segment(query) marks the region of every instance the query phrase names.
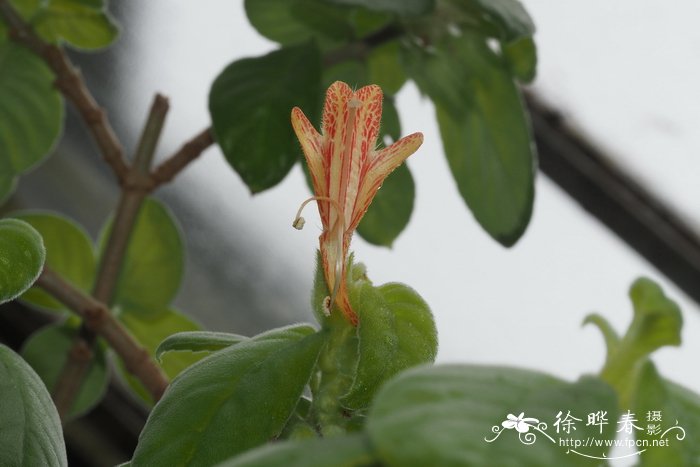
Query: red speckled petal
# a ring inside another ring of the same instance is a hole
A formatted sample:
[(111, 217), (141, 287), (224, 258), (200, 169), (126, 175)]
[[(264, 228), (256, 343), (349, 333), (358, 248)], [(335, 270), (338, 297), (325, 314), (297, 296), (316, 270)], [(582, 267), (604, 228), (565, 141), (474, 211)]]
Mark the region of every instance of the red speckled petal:
[(370, 163), (366, 174), (361, 183), (361, 188), (357, 198), (357, 203), (352, 218), (352, 222), (349, 227), (353, 229), (356, 228), (384, 180), (394, 170), (408, 157), (415, 152), (421, 145), (423, 141), (423, 133), (414, 133), (399, 140), (390, 146), (376, 153)]
[[(322, 150), (323, 142), (322, 136), (318, 133), (302, 111), (297, 107), (292, 109), (291, 120), (293, 128), (302, 147), (312, 181), (314, 191), (316, 196), (323, 197), (328, 196), (328, 190)], [(319, 212), (324, 225), (328, 223), (331, 209), (329, 203), (324, 202), (317, 203)]]
[(350, 136), (345, 133), (352, 127), (348, 124), (349, 116), (348, 103), (352, 97), (353, 93), (351, 89), (347, 84), (338, 81), (332, 84), (327, 91), (323, 114), (323, 123), (322, 127), (324, 168), (326, 172), (326, 179), (328, 196), (337, 201), (340, 212), (334, 210), (330, 211), (329, 221), (325, 228), (333, 227), (338, 217), (344, 219), (343, 211), (345, 207), (345, 191), (350, 162), (345, 156), (345, 143)]
[(351, 225), (353, 212), (355, 207), (360, 189), (360, 184), (370, 163), (370, 155), (374, 150), (379, 132), (382, 109), (382, 102), (383, 96), (381, 88), (376, 85), (370, 85), (360, 89), (352, 96), (356, 110), (354, 117), (352, 138), (349, 143), (350, 164), (348, 168), (345, 197), (345, 205), (344, 210), (345, 218), (344, 222), (346, 227)]

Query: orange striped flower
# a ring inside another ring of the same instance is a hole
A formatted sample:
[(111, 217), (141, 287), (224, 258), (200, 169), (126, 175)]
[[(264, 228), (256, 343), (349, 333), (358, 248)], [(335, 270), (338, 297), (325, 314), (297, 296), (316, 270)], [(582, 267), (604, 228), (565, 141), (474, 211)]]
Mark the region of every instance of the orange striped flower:
[[(334, 304), (338, 305), (348, 320), (356, 326), (358, 319), (349, 302), (344, 275), (351, 236), (386, 177), (421, 146), (423, 139), (422, 133), (414, 133), (381, 150), (376, 149), (382, 109), (382, 91), (378, 85), (370, 85), (353, 92), (345, 82), (335, 82), (327, 90), (323, 114), (321, 135), (317, 132), (301, 110), (296, 107), (292, 110), (292, 125), (302, 147), (311, 175), (315, 196), (303, 203), (302, 208), (311, 200), (316, 200), (323, 226), (323, 231), (319, 239), (324, 273), (331, 296), (326, 298), (325, 311), (329, 313)], [(304, 220), (298, 214), (294, 227), (301, 228)]]

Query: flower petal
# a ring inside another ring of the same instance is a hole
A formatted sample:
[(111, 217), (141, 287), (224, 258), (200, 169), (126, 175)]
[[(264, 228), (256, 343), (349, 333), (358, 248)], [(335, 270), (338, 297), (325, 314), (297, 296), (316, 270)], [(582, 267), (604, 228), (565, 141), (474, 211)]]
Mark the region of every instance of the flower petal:
[(516, 430), (520, 433), (526, 433), (528, 432), (530, 427), (528, 424), (524, 423), (521, 421), (519, 421), (515, 426)]
[(419, 132), (405, 137), (397, 141), (390, 146), (374, 153), (373, 157), (361, 183), (361, 189), (358, 195), (349, 228), (353, 229), (356, 228), (360, 221), (386, 177), (420, 147), (423, 141), (423, 134)]
[(358, 113), (358, 118), (355, 130), (357, 135), (355, 142), (356, 146), (355, 153), (359, 152), (363, 157), (369, 157), (370, 152), (374, 150), (376, 145), (376, 141), (379, 134), (382, 111), (382, 106), (383, 94), (381, 88), (376, 85), (370, 85), (362, 88), (355, 92), (353, 97), (361, 103)]
[(322, 149), (322, 137), (313, 126), (300, 108), (294, 107), (291, 114), (291, 120), (293, 128), (301, 145), (310, 173), (316, 196), (327, 196), (327, 189), (323, 164)]
[(381, 88), (376, 85), (370, 85), (362, 88), (354, 93), (349, 104), (352, 121), (347, 122), (352, 126), (352, 133), (347, 142), (346, 150), (350, 159), (347, 176), (347, 182), (344, 195), (345, 199), (344, 213), (345, 217), (345, 225), (347, 230), (355, 230), (349, 227), (352, 221), (353, 211), (361, 186), (362, 180), (369, 164), (371, 155), (374, 151), (380, 127), (383, 94)]
[(350, 158), (344, 156), (348, 152), (345, 144), (350, 135), (345, 135), (352, 126), (349, 122), (350, 114), (348, 105), (354, 93), (346, 83), (336, 81), (327, 90), (323, 113), (323, 121), (322, 126), (323, 142), (322, 153), (324, 159), (323, 163), (327, 176), (327, 189), (328, 196), (337, 202), (340, 212), (331, 210), (327, 227), (334, 225), (339, 215), (344, 220), (345, 199), (347, 180), (350, 169)]

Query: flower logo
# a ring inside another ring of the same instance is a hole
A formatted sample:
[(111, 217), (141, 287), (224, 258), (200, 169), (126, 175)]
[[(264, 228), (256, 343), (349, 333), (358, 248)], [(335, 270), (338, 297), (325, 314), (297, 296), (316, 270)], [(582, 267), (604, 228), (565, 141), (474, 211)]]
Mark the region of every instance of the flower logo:
[(512, 414), (507, 414), (507, 419), (503, 421), (501, 425), (506, 429), (511, 429), (515, 428), (519, 433), (527, 433), (531, 427), (535, 427), (539, 420), (534, 418), (524, 418), (524, 412), (521, 412), (517, 417)]

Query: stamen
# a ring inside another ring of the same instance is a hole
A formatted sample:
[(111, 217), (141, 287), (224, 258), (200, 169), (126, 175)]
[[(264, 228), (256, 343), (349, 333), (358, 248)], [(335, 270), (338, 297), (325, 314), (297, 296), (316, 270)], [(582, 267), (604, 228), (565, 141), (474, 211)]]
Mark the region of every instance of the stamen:
[(301, 215), (302, 212), (306, 205), (312, 201), (326, 201), (330, 203), (335, 208), (338, 213), (338, 218), (340, 217), (340, 213), (339, 206), (336, 200), (332, 199), (328, 197), (323, 197), (313, 196), (304, 201), (301, 205), (298, 210), (295, 218), (292, 224), (293, 227), (298, 230), (302, 230), (305, 224), (305, 219)]

